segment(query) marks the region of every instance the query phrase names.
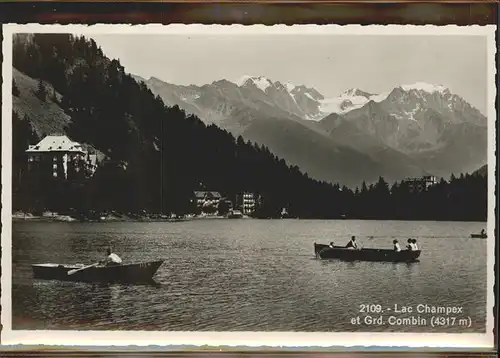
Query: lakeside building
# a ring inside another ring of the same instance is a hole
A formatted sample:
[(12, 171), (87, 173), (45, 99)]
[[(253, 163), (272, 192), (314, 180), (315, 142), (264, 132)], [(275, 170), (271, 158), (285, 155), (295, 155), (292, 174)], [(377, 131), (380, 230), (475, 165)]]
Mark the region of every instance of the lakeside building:
[(424, 191), (428, 190), (431, 186), (436, 185), (438, 182), (437, 177), (429, 175), (426, 176), (414, 178), (408, 178), (403, 181), (407, 184), (408, 184), (410, 190), (413, 191)]
[(196, 204), (198, 208), (201, 208), (208, 205), (217, 205), (222, 198), (221, 194), (219, 192), (213, 191), (194, 191), (195, 201), (196, 199)]
[(70, 180), (82, 171), (88, 176), (92, 176), (97, 168), (97, 155), (88, 153), (80, 143), (72, 141), (66, 135), (48, 135), (35, 145), (30, 145), (26, 151), (28, 158), (28, 170), (46, 174), (47, 176), (56, 178), (62, 176), (65, 180)]
[(260, 196), (254, 193), (248, 192), (244, 192), (238, 195), (237, 194), (236, 202), (236, 206), (241, 210), (243, 214), (247, 215), (251, 214), (255, 211), (257, 206), (260, 201)]

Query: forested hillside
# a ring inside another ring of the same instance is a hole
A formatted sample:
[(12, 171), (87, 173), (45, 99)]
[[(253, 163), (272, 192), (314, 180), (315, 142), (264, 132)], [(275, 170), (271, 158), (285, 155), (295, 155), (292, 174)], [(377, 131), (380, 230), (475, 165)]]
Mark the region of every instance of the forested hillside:
[[(232, 198), (242, 190), (260, 193), (264, 199), (257, 215), (264, 217), (275, 217), (284, 206), (295, 217), (336, 218), (341, 216), (367, 218), (435, 219), (480, 220), (485, 218), (486, 178), (477, 176), (467, 176), (448, 183), (444, 181), (429, 192), (419, 193), (412, 192), (403, 185), (395, 185), (391, 193), (388, 184), (381, 178), (376, 185), (354, 192), (344, 187), (314, 180), (276, 156), (265, 147), (246, 142), (213, 125), (207, 126), (194, 116), (188, 116), (176, 106), (168, 107), (142, 83), (138, 83), (126, 73), (119, 60), (109, 60), (93, 40), (66, 34), (37, 34), (14, 38), (13, 65), (27, 84), (32, 78), (38, 85), (36, 90), (29, 86), (13, 83), (14, 107), (14, 158), (13, 169), (16, 176), (14, 188), (14, 209), (39, 210), (49, 209), (63, 211), (71, 208), (79, 212), (113, 210), (123, 212), (187, 213), (192, 210), (192, 192), (202, 186)], [(26, 174), (24, 150), (41, 138), (40, 128), (54, 128), (65, 131), (71, 139), (90, 145), (107, 156), (91, 180), (69, 183), (55, 180), (44, 188), (37, 187), (36, 178)], [(30, 91), (30, 106), (26, 106), (28, 95), (25, 91)], [(61, 121), (65, 122), (56, 126), (52, 121)], [(47, 115), (49, 110), (58, 115)]]
[[(187, 210), (192, 191), (199, 188), (200, 183), (211, 190), (217, 190), (229, 196), (245, 190), (261, 193), (272, 212), (290, 204), (290, 200), (305, 202), (304, 209), (308, 206), (315, 207), (321, 202), (328, 206), (321, 209), (331, 213), (337, 211), (339, 190), (330, 185), (312, 180), (301, 173), (297, 167), (289, 167), (266, 148), (243, 142), (242, 138), (235, 138), (214, 126), (207, 126), (193, 116), (187, 116), (177, 107), (169, 108), (143, 84), (138, 84), (131, 76), (127, 75), (118, 61), (106, 58), (93, 40), (67, 35), (36, 35), (26, 38), (17, 38), (14, 44), (14, 67), (29, 76), (52, 84), (56, 91), (62, 95), (60, 106), (72, 118), (65, 131), (74, 140), (93, 145), (111, 159), (108, 165), (104, 165), (95, 175), (85, 207), (131, 211), (141, 211), (166, 212)], [(19, 138), (18, 142), (27, 143), (25, 139)], [(73, 207), (81, 203), (67, 203)], [(330, 197), (335, 200), (319, 200)], [(125, 164), (119, 167), (118, 162)]]

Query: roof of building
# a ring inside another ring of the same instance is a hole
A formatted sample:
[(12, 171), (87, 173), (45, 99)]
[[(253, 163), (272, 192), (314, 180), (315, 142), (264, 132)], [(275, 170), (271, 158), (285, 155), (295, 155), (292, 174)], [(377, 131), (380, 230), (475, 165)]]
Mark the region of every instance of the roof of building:
[(404, 179), (404, 181), (409, 182), (420, 182), (432, 180), (430, 181), (435, 181), (438, 179), (434, 176), (428, 175), (420, 177), (409, 177)]
[(76, 152), (83, 153), (85, 152), (81, 144), (77, 142), (70, 140), (67, 136), (63, 135), (49, 135), (42, 139), (38, 144), (34, 145), (30, 145), (26, 152), (30, 153), (45, 152), (55, 152), (53, 151), (62, 152)]
[(194, 191), (195, 198), (202, 199), (206, 197), (221, 199), (220, 198), (222, 197), (220, 193), (215, 191)]

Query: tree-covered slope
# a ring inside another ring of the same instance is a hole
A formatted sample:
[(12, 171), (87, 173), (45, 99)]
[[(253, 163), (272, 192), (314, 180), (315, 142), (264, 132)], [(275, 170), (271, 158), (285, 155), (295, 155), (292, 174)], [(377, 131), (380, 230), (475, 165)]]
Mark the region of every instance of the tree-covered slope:
[[(92, 40), (65, 34), (36, 34), (14, 38), (14, 66), (13, 101), (18, 112), (13, 113), (13, 166), (15, 178), (13, 209), (32, 210), (71, 210), (82, 213), (114, 210), (126, 213), (152, 212), (159, 213), (191, 213), (193, 191), (202, 187), (219, 192), (232, 198), (241, 191), (259, 192), (264, 199), (258, 213), (262, 217), (276, 217), (283, 207), (289, 208), (290, 215), (305, 218), (337, 218), (344, 216), (352, 218), (446, 220), (484, 220), (486, 216), (487, 177), (467, 175), (441, 182), (427, 191), (415, 191), (403, 182), (391, 186), (381, 177), (377, 183), (353, 192), (346, 187), (313, 180), (296, 166), (289, 165), (266, 147), (247, 142), (214, 125), (206, 125), (194, 116), (188, 115), (177, 106), (168, 107), (143, 84), (128, 75), (118, 61), (108, 59)], [(93, 146), (108, 157), (92, 178), (69, 182), (57, 178), (49, 182), (41, 182), (24, 171), (26, 160), (23, 151), (41, 135), (62, 130), (74, 140)]]
[[(14, 67), (31, 78), (43, 81), (54, 87), (56, 92), (61, 94), (60, 105), (66, 116), (71, 117), (66, 126), (59, 126), (74, 140), (91, 144), (109, 157), (112, 163), (120, 162), (124, 164), (124, 172), (119, 174), (104, 167), (96, 173), (95, 181), (105, 188), (95, 191), (100, 193), (99, 200), (87, 205), (127, 210), (169, 211), (186, 209), (193, 190), (198, 188), (201, 182), (206, 187), (230, 196), (245, 190), (261, 193), (272, 212), (299, 200), (318, 203), (330, 214), (335, 213), (339, 204), (335, 197), (339, 193), (338, 188), (311, 179), (272, 154), (268, 149), (235, 138), (227, 132), (214, 126), (207, 126), (194, 116), (188, 116), (176, 106), (169, 108), (143, 84), (137, 83), (124, 69), (117, 60), (109, 60), (92, 40), (65, 34), (36, 34), (23, 38), (17, 37), (14, 42)], [(33, 127), (55, 127), (54, 121), (42, 106), (36, 110), (37, 114), (31, 117), (44, 119), (37, 123), (31, 118)], [(307, 205), (295, 205), (298, 214), (307, 215)], [(118, 175), (121, 181), (113, 180), (113, 175)], [(118, 190), (122, 191), (118, 195), (113, 193)], [(304, 193), (298, 196), (291, 193)]]

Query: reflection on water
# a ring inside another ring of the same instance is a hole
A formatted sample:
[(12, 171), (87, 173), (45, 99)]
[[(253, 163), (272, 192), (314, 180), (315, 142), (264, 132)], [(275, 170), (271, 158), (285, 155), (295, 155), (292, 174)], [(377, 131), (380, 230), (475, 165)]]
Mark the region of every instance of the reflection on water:
[[(379, 304), (383, 306), (426, 304), (464, 307), (464, 314), (472, 317), (472, 327), (439, 327), (440, 332), (482, 332), (485, 328), (486, 276), (486, 241), (467, 238), (471, 232), (479, 232), (485, 225), (480, 223), (440, 223), (352, 221), (252, 220), (208, 220), (191, 222), (169, 223), (13, 223), (13, 329), (106, 329), (246, 331), (437, 331), (429, 327), (384, 325), (371, 327), (351, 325), (351, 318), (359, 315), (360, 305)], [(127, 262), (140, 262), (165, 259), (153, 282), (141, 285), (81, 283), (33, 280), (30, 265), (34, 263), (92, 263), (101, 258), (108, 244)], [(424, 250), (419, 262), (409, 263), (347, 262), (336, 260), (318, 260), (314, 258), (313, 243), (347, 242), (351, 235), (357, 235), (364, 247), (391, 248), (393, 238), (405, 238), (410, 232)]]

